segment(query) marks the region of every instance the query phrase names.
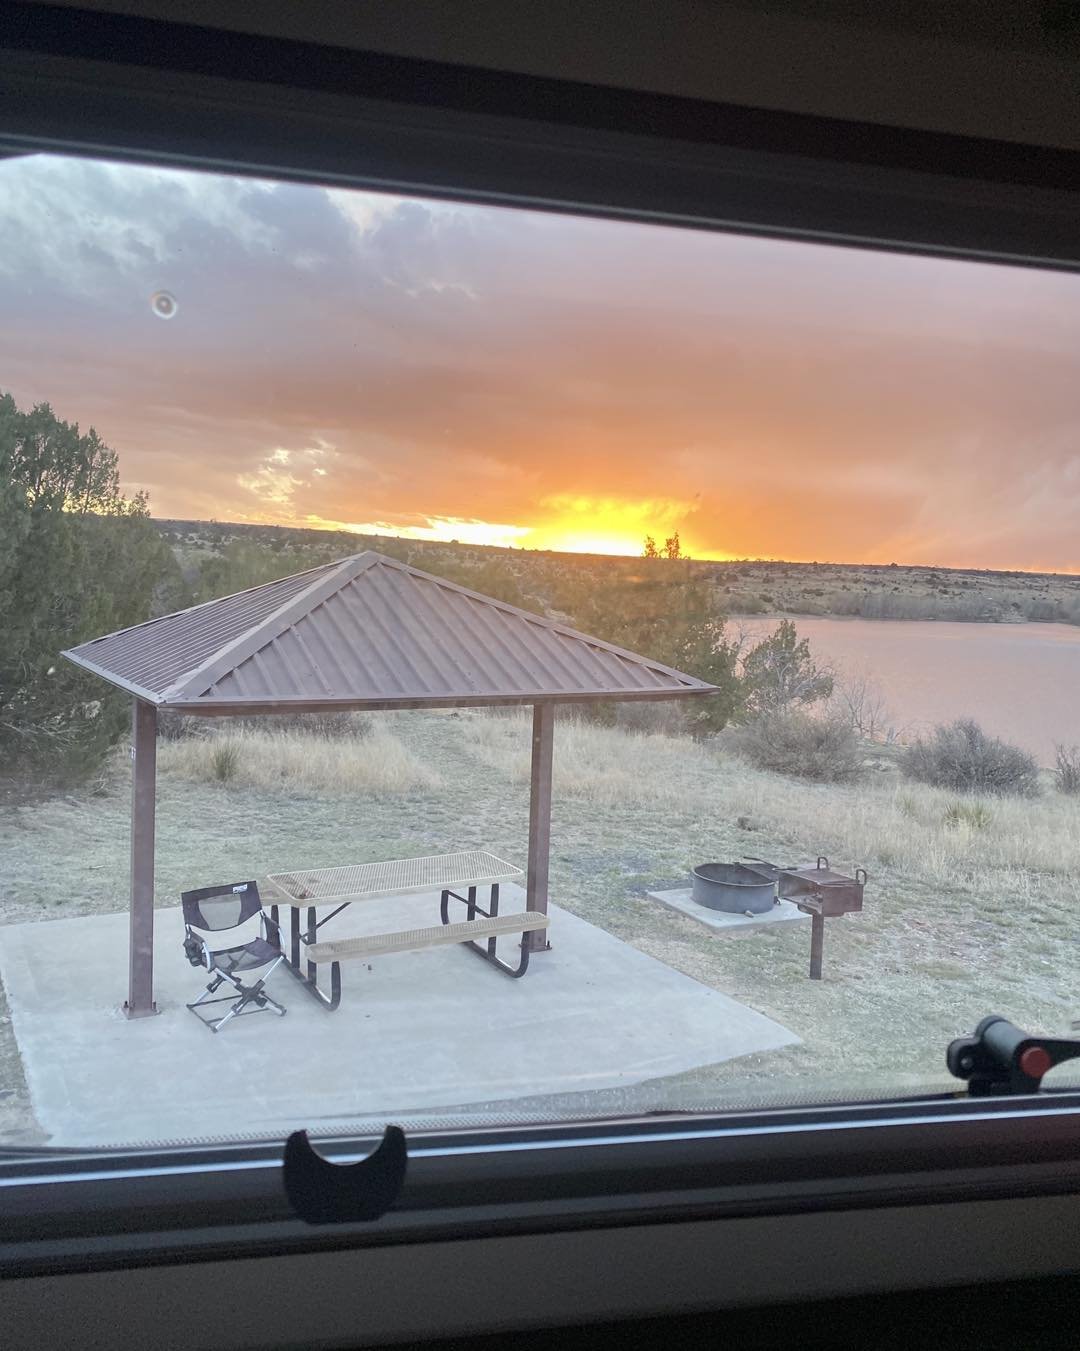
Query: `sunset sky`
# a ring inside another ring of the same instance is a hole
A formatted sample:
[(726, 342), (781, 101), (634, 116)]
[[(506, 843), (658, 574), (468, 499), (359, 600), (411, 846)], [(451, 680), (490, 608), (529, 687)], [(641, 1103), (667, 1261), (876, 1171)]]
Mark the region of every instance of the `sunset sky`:
[[(147, 488), (155, 516), (322, 526), (538, 548), (637, 553), (647, 531), (661, 539), (676, 528), (693, 555), (1080, 570), (1080, 276), (909, 257), (45, 157), (0, 162), (0, 385), (22, 406), (48, 400), (61, 417), (94, 427), (119, 454), (126, 489)], [(176, 315), (159, 319), (150, 298), (162, 289), (177, 299)]]

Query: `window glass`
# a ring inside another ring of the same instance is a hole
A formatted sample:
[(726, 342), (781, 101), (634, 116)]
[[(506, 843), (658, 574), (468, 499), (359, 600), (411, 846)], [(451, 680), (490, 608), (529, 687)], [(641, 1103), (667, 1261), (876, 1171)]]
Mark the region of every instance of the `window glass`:
[(55, 157), (0, 162), (0, 1136), (13, 1142), (92, 1145), (334, 1130), (381, 1122), (510, 1121), (926, 1093), (945, 1086), (944, 1047), (992, 1012), (1049, 1035), (1067, 1033), (1080, 985), (1074, 897), (1080, 866), (1080, 459), (1080, 280), (1072, 275)]

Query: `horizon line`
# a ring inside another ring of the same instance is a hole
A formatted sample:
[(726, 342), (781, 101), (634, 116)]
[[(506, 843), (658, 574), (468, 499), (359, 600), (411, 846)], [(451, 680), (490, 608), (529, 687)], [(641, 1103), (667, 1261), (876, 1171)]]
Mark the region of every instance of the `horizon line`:
[(448, 547), (490, 551), (505, 555), (525, 553), (594, 560), (638, 560), (652, 562), (690, 562), (707, 563), (718, 567), (743, 564), (803, 567), (863, 568), (877, 570), (904, 569), (934, 572), (969, 573), (1055, 577), (1080, 580), (1080, 573), (1041, 568), (997, 567), (892, 561), (885, 563), (865, 561), (809, 560), (764, 556), (748, 557), (712, 557), (688, 554), (674, 560), (664, 558), (646, 559), (645, 554), (617, 553), (595, 553), (518, 545), (485, 544), (451, 540), (417, 538), (413, 536), (362, 532), (308, 525), (161, 516), (150, 514), (148, 518), (153, 522), (201, 525), (243, 530), (279, 530), (288, 532), (348, 536), (358, 539), (381, 539), (427, 547)]

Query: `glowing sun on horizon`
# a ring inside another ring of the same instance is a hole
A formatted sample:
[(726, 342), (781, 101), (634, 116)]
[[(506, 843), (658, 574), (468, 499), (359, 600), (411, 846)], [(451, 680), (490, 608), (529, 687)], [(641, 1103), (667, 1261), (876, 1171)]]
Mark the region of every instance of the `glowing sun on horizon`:
[(585, 554), (631, 557), (641, 556), (647, 535), (662, 549), (666, 539), (679, 532), (684, 553), (704, 558), (722, 559), (730, 556), (713, 550), (696, 551), (685, 524), (698, 504), (663, 498), (635, 500), (558, 493), (541, 499), (525, 516), (529, 523), (500, 523), (449, 516), (425, 515), (410, 521), (392, 518), (358, 522), (331, 520), (315, 515), (287, 522), (279, 518), (276, 523), (347, 531), (357, 534)]
[(528, 547), (566, 552), (627, 556), (641, 556), (646, 536), (652, 536), (660, 545), (678, 529), (693, 508), (693, 504), (667, 499), (630, 500), (582, 495), (560, 494), (542, 499), (540, 507), (550, 518), (536, 522), (523, 542)]

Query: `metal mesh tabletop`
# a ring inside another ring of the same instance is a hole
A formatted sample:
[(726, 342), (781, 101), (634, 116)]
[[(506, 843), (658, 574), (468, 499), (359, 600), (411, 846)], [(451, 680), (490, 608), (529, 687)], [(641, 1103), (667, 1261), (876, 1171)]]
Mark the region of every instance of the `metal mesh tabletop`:
[(403, 894), (430, 892), (506, 881), (523, 875), (523, 870), (485, 851), (472, 851), (452, 854), (321, 869), (310, 869), (268, 875), (269, 881), (287, 900), (272, 895), (267, 898), (271, 903), (314, 906), (336, 902), (383, 898)]

